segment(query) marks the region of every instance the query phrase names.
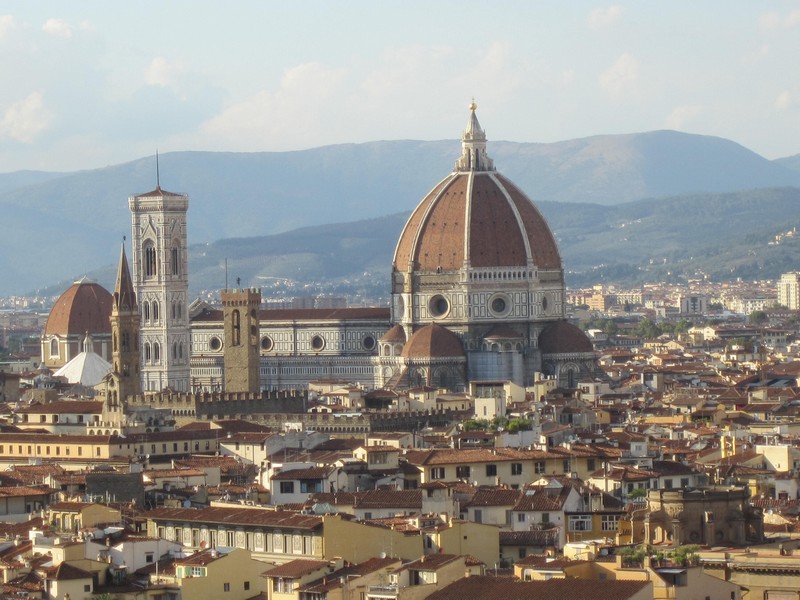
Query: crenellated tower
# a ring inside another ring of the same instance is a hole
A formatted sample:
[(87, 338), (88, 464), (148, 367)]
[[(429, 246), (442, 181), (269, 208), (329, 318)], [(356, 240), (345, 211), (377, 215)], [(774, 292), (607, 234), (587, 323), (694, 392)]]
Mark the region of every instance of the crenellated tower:
[(258, 393), (260, 390), (259, 311), (261, 303), (261, 292), (257, 289), (226, 289), (221, 292), (221, 299), (223, 307), (224, 331), (224, 389), (225, 393), (238, 392)]

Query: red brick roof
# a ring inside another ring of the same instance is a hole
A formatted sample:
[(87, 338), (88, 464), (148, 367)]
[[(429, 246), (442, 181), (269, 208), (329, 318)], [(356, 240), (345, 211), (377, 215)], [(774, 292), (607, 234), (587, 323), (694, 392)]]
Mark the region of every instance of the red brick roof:
[(644, 589), (653, 585), (649, 581), (634, 581), (608, 580), (601, 582), (585, 579), (553, 579), (546, 581), (521, 582), (508, 579), (488, 576), (473, 576), (461, 579), (428, 596), (428, 600), (463, 600), (467, 598), (478, 598), (485, 600), (624, 600), (638, 594)]
[(544, 354), (590, 353), (594, 351), (592, 343), (583, 331), (566, 321), (558, 321), (547, 326), (542, 332), (539, 337), (539, 347), (543, 355)]
[(141, 514), (143, 518), (161, 521), (209, 523), (228, 525), (247, 525), (291, 528), (311, 530), (321, 527), (322, 519), (316, 516), (304, 515), (286, 511), (275, 511), (267, 509), (219, 507), (208, 507), (203, 509), (180, 508), (160, 508)]
[(298, 578), (328, 566), (328, 561), (320, 560), (295, 559), (269, 570), (262, 574), (266, 577)]
[(554, 237), (542, 215), (520, 189), (503, 176), (493, 172), (480, 172), (470, 173), (456, 172), (444, 179), (421, 201), (410, 217), (399, 239), (392, 266), (401, 271), (435, 271), (439, 269), (453, 271), (462, 268), (467, 257), (472, 267), (523, 267), (527, 265), (528, 256), (527, 241), (534, 264), (542, 269), (561, 269), (561, 260)]
[(85, 279), (75, 283), (60, 296), (52, 308), (45, 327), (44, 335), (65, 335), (72, 334), (83, 335), (87, 332), (91, 334), (111, 332), (110, 318), (112, 306), (112, 296), (106, 289), (94, 282)]
[(421, 328), (412, 334), (402, 351), (402, 358), (431, 358), (464, 357), (464, 352), (462, 343), (456, 334), (436, 323), (432, 323)]

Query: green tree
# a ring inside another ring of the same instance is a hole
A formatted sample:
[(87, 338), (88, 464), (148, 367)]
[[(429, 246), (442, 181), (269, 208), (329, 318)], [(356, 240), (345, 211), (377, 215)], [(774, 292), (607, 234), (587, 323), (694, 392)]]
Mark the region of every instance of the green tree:
[(748, 323), (755, 325), (761, 325), (765, 324), (768, 320), (767, 314), (763, 311), (757, 311), (752, 312), (748, 317)]
[(637, 327), (636, 332), (640, 337), (647, 339), (657, 338), (662, 332), (658, 325), (649, 319), (643, 319)]
[(489, 421), (485, 419), (470, 419), (463, 422), (462, 426), (464, 431), (474, 431), (485, 430), (489, 429), (490, 425)]

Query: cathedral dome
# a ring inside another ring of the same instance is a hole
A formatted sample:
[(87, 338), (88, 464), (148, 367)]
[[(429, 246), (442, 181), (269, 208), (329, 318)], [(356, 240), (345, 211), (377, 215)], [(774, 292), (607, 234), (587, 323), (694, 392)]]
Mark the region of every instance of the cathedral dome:
[(477, 120), (473, 102), (469, 124), (462, 137), (462, 155), (452, 173), (438, 184), (416, 207), (401, 234), (394, 255), (393, 266), (399, 272), (438, 272), (459, 270), (467, 264), (473, 268), (526, 267), (531, 263), (538, 269), (561, 270), (561, 261), (556, 241), (545, 219), (527, 196), (509, 180), (495, 171), (492, 161), (485, 152), (486, 137)]
[(93, 334), (111, 334), (110, 320), (112, 305), (112, 295), (104, 288), (97, 283), (85, 277), (76, 282), (59, 297), (50, 312), (45, 328), (45, 335), (60, 335), (58, 336)]
[(436, 358), (465, 357), (462, 342), (456, 334), (436, 323), (432, 323), (421, 328), (412, 334), (403, 349), (401, 356), (405, 358)]
[(542, 355), (557, 354), (586, 353), (590, 353), (594, 351), (592, 343), (583, 331), (579, 328), (565, 321), (558, 321), (549, 325), (543, 330), (539, 336), (539, 347)]

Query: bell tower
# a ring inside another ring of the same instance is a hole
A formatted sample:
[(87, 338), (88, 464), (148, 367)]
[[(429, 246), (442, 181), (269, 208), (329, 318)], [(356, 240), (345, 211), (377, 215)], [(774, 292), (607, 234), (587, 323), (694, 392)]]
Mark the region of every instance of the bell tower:
[(113, 296), (110, 321), (112, 333), (112, 375), (116, 381), (116, 398), (109, 399), (123, 402), (128, 396), (141, 394), (139, 336), (140, 327), (138, 307), (123, 242)]
[(245, 392), (256, 393), (260, 391), (259, 311), (261, 300), (261, 290), (252, 288), (230, 290), (226, 289), (221, 292), (224, 326), (224, 389), (225, 393), (236, 392)]
[(188, 291), (187, 214), (189, 199), (187, 195), (164, 191), (158, 185), (154, 191), (129, 197), (128, 203), (131, 214), (132, 236), (133, 281), (140, 308), (141, 318), (140, 338), (142, 387), (144, 391), (160, 391), (167, 387), (180, 392), (188, 392), (190, 388), (190, 331), (187, 304)]

